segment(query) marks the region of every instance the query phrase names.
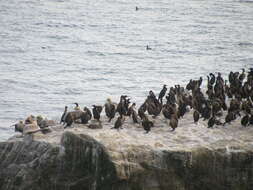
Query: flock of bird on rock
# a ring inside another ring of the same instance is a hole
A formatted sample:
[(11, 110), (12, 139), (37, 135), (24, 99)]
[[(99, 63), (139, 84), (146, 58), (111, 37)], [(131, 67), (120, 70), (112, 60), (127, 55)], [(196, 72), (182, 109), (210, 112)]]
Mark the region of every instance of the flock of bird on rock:
[[(241, 72), (230, 72), (228, 76), (228, 80), (224, 80), (220, 73), (216, 76), (211, 72), (207, 77), (207, 86), (205, 94), (201, 91), (202, 77), (197, 80), (190, 80), (186, 87), (182, 87), (179, 85), (172, 86), (166, 96), (167, 89), (166, 85), (164, 85), (157, 98), (153, 91), (150, 91), (144, 103), (137, 109), (135, 103), (131, 103), (130, 98), (126, 95), (121, 95), (119, 103), (114, 103), (108, 98), (104, 106), (98, 105), (92, 105), (92, 111), (85, 106), (82, 111), (77, 102), (73, 111), (68, 112), (68, 108), (66, 105), (60, 123), (63, 123), (64, 128), (70, 127), (74, 123), (93, 125), (88, 123), (93, 117), (97, 122), (97, 127), (92, 128), (102, 128), (100, 116), (104, 108), (109, 123), (113, 118), (117, 117), (117, 118), (112, 129), (122, 129), (126, 117), (132, 118), (133, 122), (141, 124), (147, 134), (155, 124), (149, 119), (148, 115), (151, 115), (154, 119), (162, 113), (165, 118), (169, 120), (169, 124), (173, 131), (177, 128), (179, 120), (191, 109), (193, 109), (193, 119), (196, 124), (200, 118), (207, 120), (208, 128), (211, 128), (215, 125), (225, 125), (230, 123), (235, 120), (238, 116), (241, 117), (241, 125), (245, 127), (253, 124), (253, 68), (251, 68), (247, 74), (243, 68)], [(38, 119), (33, 116), (29, 116), (25, 123), (21, 122), (23, 125), (32, 123)], [(21, 127), (17, 123), (14, 130), (22, 132)], [(45, 128), (51, 126), (44, 123), (43, 127), (38, 124), (40, 128)], [(223, 123), (221, 116), (226, 113), (225, 120)], [(40, 123), (43, 123), (44, 119), (40, 119)], [(166, 102), (163, 102), (165, 96)]]

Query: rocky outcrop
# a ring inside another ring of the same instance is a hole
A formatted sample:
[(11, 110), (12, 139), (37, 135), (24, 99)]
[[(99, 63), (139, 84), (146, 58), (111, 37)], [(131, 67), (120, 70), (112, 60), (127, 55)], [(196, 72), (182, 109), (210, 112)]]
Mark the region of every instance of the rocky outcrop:
[[(188, 143), (193, 141), (189, 138), (185, 140), (184, 131), (187, 133), (188, 128), (180, 128), (175, 132), (168, 132), (164, 125), (152, 130), (150, 135), (144, 134), (143, 129), (139, 129), (137, 125), (134, 128), (135, 132), (131, 133), (134, 129), (127, 128), (121, 131), (113, 130), (107, 126), (103, 126), (103, 129), (89, 129), (82, 125), (66, 130), (58, 129), (49, 134), (34, 134), (33, 140), (29, 134), (23, 138), (13, 138), (5, 142), (0, 143), (0, 190), (7, 190), (78, 190), (195, 190), (251, 190), (253, 186), (253, 142), (240, 143), (228, 136), (222, 140), (218, 138), (214, 141), (209, 141), (208, 145), (204, 143)], [(244, 134), (252, 133), (252, 128), (236, 134), (246, 141)], [(201, 140), (205, 139), (204, 134), (209, 135), (204, 127), (198, 130), (203, 132), (203, 137), (199, 138)], [(191, 134), (192, 138), (196, 138), (200, 132), (196, 132), (195, 136)], [(211, 131), (210, 133), (214, 134), (224, 129), (217, 129), (217, 132)], [(197, 126), (190, 126), (189, 130), (193, 130)], [(172, 139), (175, 144), (171, 146)]]
[(14, 189), (25, 190), (30, 189), (34, 190), (51, 189), (110, 189), (111, 186), (117, 178), (115, 170), (115, 167), (106, 152), (105, 147), (87, 135), (77, 135), (67, 132), (63, 134), (60, 145), (54, 145), (43, 142), (27, 140), (21, 141), (0, 143), (0, 159), (1, 161), (0, 166), (1, 170), (0, 175), (0, 189)]

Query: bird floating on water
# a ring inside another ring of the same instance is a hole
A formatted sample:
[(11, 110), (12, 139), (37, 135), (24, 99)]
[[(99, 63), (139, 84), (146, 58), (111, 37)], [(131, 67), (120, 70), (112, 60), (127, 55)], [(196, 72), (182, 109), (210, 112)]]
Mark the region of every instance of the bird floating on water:
[(147, 44), (146, 49), (147, 50), (151, 50), (151, 49)]

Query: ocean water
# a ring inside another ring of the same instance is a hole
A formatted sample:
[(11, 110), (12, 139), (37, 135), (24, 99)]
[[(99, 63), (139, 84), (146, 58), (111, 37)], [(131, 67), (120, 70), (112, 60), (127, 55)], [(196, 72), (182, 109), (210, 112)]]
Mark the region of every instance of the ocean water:
[[(149, 90), (153, 90), (158, 94), (163, 85), (185, 84), (192, 78), (204, 77), (211, 72), (220, 72), (225, 75), (232, 71), (253, 67), (253, 0), (137, 0), (133, 1), (125, 0), (13, 0), (5, 1), (1, 0), (0, 5), (0, 140), (5, 140), (14, 133), (10, 125), (30, 114), (39, 114), (52, 119), (58, 119), (61, 115), (65, 105), (72, 106), (74, 102), (79, 102), (81, 107), (104, 103), (107, 97), (111, 97), (114, 101), (118, 101), (121, 94), (126, 94), (132, 97), (132, 101), (139, 103), (143, 101)], [(152, 49), (147, 51), (145, 45), (149, 45)], [(139, 10), (134, 10), (137, 5)]]

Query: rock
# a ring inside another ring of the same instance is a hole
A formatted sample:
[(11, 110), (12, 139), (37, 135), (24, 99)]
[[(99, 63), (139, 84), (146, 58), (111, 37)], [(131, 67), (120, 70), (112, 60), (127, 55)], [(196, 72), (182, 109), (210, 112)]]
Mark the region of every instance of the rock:
[(25, 138), (12, 138), (6, 142), (0, 142), (0, 190), (42, 190), (46, 189), (67, 190), (169, 190), (209, 190), (213, 189), (220, 190), (251, 190), (253, 183), (253, 155), (252, 128), (240, 128), (236, 126), (208, 129), (199, 123), (197, 130), (194, 123), (187, 126), (179, 126), (174, 132), (170, 132), (170, 128), (165, 123), (161, 124), (156, 119), (156, 125), (149, 134), (145, 134), (143, 130), (129, 123), (124, 124), (124, 129), (119, 131), (110, 129), (112, 124), (103, 123), (103, 129), (95, 130), (78, 125), (66, 130), (58, 129), (46, 135), (34, 133), (33, 139)]
[(87, 135), (76, 135), (70, 132), (65, 132), (62, 137), (60, 145), (53, 145), (49, 143), (36, 141), (29, 142), (23, 141), (16, 141), (0, 143), (0, 157), (1, 161), (0, 166), (0, 189), (13, 189), (25, 190), (30, 189), (34, 190), (55, 189), (103, 189), (101, 188), (109, 189), (112, 184), (117, 177), (114, 165), (110, 159), (108, 154), (105, 150), (104, 146), (97, 142)]

